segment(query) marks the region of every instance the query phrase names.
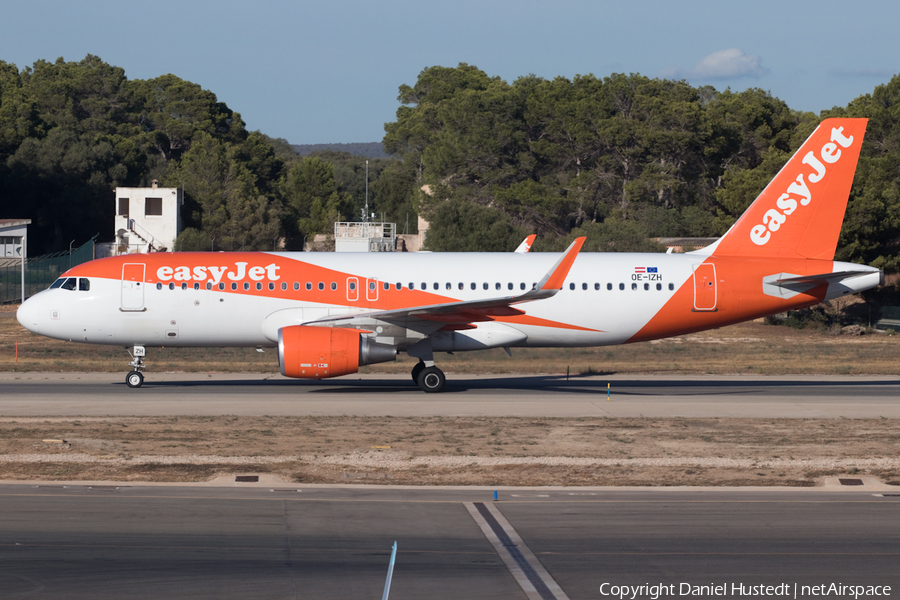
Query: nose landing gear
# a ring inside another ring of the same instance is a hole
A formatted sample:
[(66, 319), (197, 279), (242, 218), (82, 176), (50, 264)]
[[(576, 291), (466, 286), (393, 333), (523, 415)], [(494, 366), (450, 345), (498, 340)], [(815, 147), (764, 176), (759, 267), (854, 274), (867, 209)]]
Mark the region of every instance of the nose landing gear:
[(137, 388), (141, 387), (144, 381), (144, 377), (141, 371), (144, 369), (144, 364), (143, 359), (146, 353), (145, 347), (141, 346), (135, 345), (133, 349), (133, 353), (129, 351), (129, 353), (132, 357), (132, 361), (128, 364), (135, 369), (127, 374), (125, 381), (127, 386), (131, 388)]
[(131, 388), (135, 388), (140, 387), (143, 383), (144, 378), (141, 372), (135, 370), (128, 373), (126, 377), (126, 384)]

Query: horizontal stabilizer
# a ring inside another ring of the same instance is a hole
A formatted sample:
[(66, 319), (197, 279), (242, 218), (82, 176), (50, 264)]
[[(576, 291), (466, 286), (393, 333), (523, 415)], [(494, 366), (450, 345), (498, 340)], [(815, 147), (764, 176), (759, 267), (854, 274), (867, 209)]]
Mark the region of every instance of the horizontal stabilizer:
[(810, 284), (819, 285), (834, 282), (853, 277), (870, 274), (874, 271), (868, 270), (857, 270), (853, 271), (844, 271), (822, 274), (802, 276), (794, 276), (777, 279), (770, 283), (778, 285), (789, 285)]
[(764, 277), (762, 281), (763, 293), (767, 295), (784, 299), (788, 299), (823, 285), (828, 286), (828, 294), (826, 299), (840, 296), (849, 293), (854, 293), (872, 287), (871, 277), (876, 275), (883, 284), (884, 272), (876, 269), (847, 269), (835, 272), (809, 275), (797, 275), (789, 273), (779, 273)]

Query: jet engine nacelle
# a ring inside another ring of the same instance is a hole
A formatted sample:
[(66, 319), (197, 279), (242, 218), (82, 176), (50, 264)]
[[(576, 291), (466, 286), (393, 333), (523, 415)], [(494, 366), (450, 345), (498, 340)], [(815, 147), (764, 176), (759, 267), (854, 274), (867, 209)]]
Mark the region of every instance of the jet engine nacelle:
[(360, 366), (396, 360), (396, 348), (392, 345), (377, 343), (361, 335), (360, 330), (352, 329), (296, 325), (278, 329), (278, 344), (279, 360), (282, 374), (288, 377), (318, 379), (340, 376), (357, 372)]

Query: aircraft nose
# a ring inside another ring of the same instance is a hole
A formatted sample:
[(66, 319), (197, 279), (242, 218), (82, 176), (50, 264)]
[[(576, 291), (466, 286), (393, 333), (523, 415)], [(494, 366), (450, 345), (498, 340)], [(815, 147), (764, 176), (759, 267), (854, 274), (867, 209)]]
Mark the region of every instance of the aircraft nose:
[(41, 314), (40, 300), (36, 298), (30, 298), (23, 303), (18, 309), (16, 315), (20, 324), (31, 332), (39, 333)]

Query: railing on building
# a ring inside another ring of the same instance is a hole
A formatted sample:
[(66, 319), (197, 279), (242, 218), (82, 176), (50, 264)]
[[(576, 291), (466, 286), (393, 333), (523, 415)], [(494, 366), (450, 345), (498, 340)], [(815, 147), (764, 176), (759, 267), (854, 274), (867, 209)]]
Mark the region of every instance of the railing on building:
[[(335, 245), (338, 252), (342, 242), (347, 242), (357, 251), (380, 252), (393, 252), (396, 247), (396, 224), (383, 222), (335, 222), (334, 229)], [(364, 240), (368, 240), (367, 245)]]
[(136, 223), (134, 219), (127, 219), (128, 229), (120, 229), (115, 242), (105, 245), (101, 253), (102, 255), (107, 256), (163, 251), (167, 250), (162, 243), (143, 227)]
[[(49, 254), (33, 258), (26, 258), (24, 265), (25, 270), (24, 283), (24, 297), (29, 297), (47, 288), (65, 271), (77, 265), (93, 260), (94, 256), (94, 238), (71, 252), (67, 251)], [(22, 289), (22, 264), (21, 260), (16, 259), (9, 262), (0, 263), (0, 303), (6, 303), (19, 302), (23, 296)]]

